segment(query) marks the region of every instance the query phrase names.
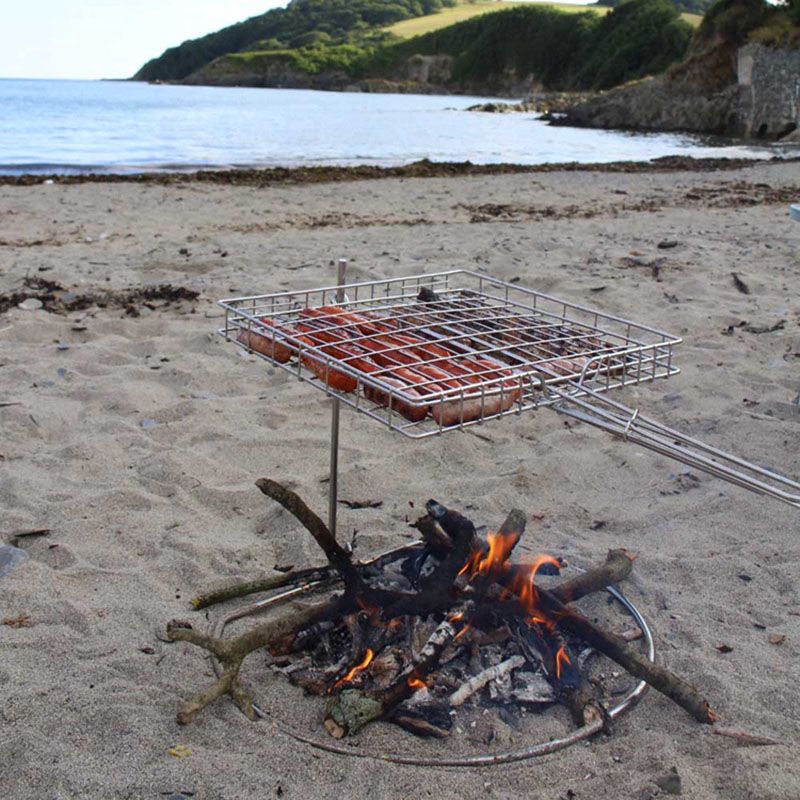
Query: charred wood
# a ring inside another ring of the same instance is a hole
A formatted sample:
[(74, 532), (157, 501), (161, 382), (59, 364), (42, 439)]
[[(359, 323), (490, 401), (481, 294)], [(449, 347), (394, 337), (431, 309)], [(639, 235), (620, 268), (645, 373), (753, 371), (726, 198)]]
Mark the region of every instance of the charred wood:
[(678, 704), (700, 722), (711, 724), (716, 720), (716, 714), (707, 702), (694, 687), (664, 667), (649, 660), (631, 648), (621, 637), (606, 631), (573, 609), (566, 606), (549, 591), (539, 588), (539, 596), (546, 610), (556, 618), (561, 626), (574, 634), (624, 668), (632, 675), (645, 681), (651, 686)]
[(471, 696), (482, 689), (492, 681), (502, 677), (510, 672), (523, 666), (526, 662), (524, 657), (516, 655), (500, 663), (486, 669), (474, 676), (449, 696), (449, 702), (451, 706), (456, 707), (463, 705)]
[[(415, 692), (426, 687), (425, 679), (436, 667), (443, 652), (464, 626), (464, 618), (457, 620), (445, 620), (435, 630), (415, 660), (404, 669), (392, 683), (383, 690), (367, 693), (352, 689), (345, 690), (329, 702), (326, 715), (326, 727), (335, 737), (340, 730), (345, 733), (354, 733), (370, 721), (386, 716)], [(327, 724), (327, 720), (331, 720), (331, 724)]]

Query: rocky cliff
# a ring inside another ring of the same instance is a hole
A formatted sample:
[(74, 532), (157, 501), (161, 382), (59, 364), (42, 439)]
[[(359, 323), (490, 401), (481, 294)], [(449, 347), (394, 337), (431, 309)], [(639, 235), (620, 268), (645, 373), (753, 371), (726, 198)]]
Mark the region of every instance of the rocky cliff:
[(402, 64), (387, 77), (355, 79), (343, 70), (327, 69), (316, 72), (309, 72), (298, 68), (290, 58), (266, 54), (262, 57), (244, 59), (237, 55), (222, 57), (184, 79), (180, 83), (191, 85), (234, 86), (265, 88), (313, 89), (327, 91), (354, 91), (392, 93), (450, 93), (450, 60), (449, 56), (415, 56)]
[(453, 58), (446, 54), (425, 55), (415, 54), (399, 63), (382, 77), (354, 78), (343, 70), (325, 69), (318, 72), (309, 72), (299, 68), (291, 57), (278, 54), (265, 53), (261, 54), (234, 54), (221, 57), (181, 81), (189, 85), (234, 86), (266, 88), (312, 89), (330, 91), (354, 91), (392, 93), (445, 94), (469, 94), (514, 97), (526, 96), (540, 87), (534, 75), (518, 75), (512, 70), (488, 77), (486, 81), (455, 81), (452, 76)]
[(617, 88), (568, 109), (557, 122), (568, 125), (648, 131), (681, 131), (773, 140), (795, 135), (800, 121), (800, 50), (749, 44), (735, 51), (736, 68), (732, 82), (725, 86), (713, 85), (704, 89), (702, 79), (686, 80), (685, 72), (676, 72)]

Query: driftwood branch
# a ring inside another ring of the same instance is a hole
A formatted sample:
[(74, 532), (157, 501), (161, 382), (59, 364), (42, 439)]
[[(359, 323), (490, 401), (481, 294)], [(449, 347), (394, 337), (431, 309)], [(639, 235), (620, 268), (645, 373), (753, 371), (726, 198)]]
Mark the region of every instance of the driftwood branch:
[(715, 721), (716, 715), (707, 702), (695, 688), (663, 666), (650, 661), (633, 649), (620, 637), (604, 630), (572, 608), (566, 606), (549, 591), (539, 588), (538, 594), (544, 608), (558, 619), (559, 624), (620, 665), (632, 675), (639, 678), (678, 704), (700, 722), (711, 724)]
[(418, 530), (426, 547), (435, 557), (440, 558), (444, 557), (453, 547), (452, 539), (448, 536), (435, 519), (428, 514), (418, 519), (412, 526)]
[(727, 737), (735, 740), (738, 746), (744, 747), (763, 746), (772, 746), (779, 745), (786, 742), (781, 742), (775, 739), (749, 733), (745, 731), (736, 729), (714, 726), (712, 732), (717, 735)]
[(351, 560), (350, 555), (344, 550), (324, 523), (306, 504), (297, 494), (273, 480), (266, 478), (261, 478), (255, 482), (261, 492), (280, 504), (302, 523), (322, 549), (331, 565), (338, 571), (350, 591), (355, 591), (362, 587), (363, 582)]
[(527, 520), (524, 512), (518, 509), (512, 509), (509, 513), (496, 534), (506, 537), (511, 537), (511, 543), (508, 549), (509, 553), (514, 549), (520, 540), (525, 530)]
[(619, 583), (631, 574), (634, 558), (626, 549), (614, 549), (609, 551), (605, 563), (562, 583), (550, 590), (551, 594), (562, 603), (566, 604), (603, 589), (609, 585)]
[(334, 569), (329, 566), (323, 566), (289, 572), (234, 584), (207, 592), (192, 599), (191, 604), (194, 609), (198, 610), (233, 599), (247, 596), (256, 593), (268, 591), (290, 585), (296, 585), (317, 580), (323, 580), (330, 577)]
[(187, 725), (206, 706), (220, 696), (228, 694), (249, 719), (255, 719), (252, 696), (242, 686), (239, 675), (242, 662), (251, 653), (286, 635), (297, 628), (311, 623), (322, 616), (331, 613), (337, 605), (336, 601), (325, 601), (302, 607), (287, 607), (279, 615), (241, 635), (230, 639), (218, 639), (192, 629), (188, 623), (173, 621), (167, 625), (167, 638), (172, 641), (188, 642), (209, 651), (219, 662), (223, 672), (216, 682), (206, 690), (196, 695), (180, 707), (177, 717), (178, 724)]

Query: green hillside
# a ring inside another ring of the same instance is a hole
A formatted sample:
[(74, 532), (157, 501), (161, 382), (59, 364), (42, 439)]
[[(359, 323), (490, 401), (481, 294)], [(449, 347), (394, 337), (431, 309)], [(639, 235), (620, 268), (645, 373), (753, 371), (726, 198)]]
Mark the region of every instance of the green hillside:
[[(417, 37), (478, 17), (516, 9), (537, 11), (558, 9), (564, 13), (579, 16), (591, 13), (598, 17), (608, 13), (609, 8), (598, 5), (588, 6), (515, 0), (348, 0), (293, 0), (284, 8), (278, 8), (197, 39), (187, 41), (166, 51), (162, 55), (147, 62), (133, 77), (137, 80), (162, 81), (181, 81), (199, 73), (201, 81), (227, 70), (235, 71), (246, 65), (273, 63), (277, 60), (312, 74), (324, 69), (342, 69), (353, 75), (363, 73), (359, 68), (362, 62), (376, 51), (399, 40)], [(684, 2), (707, 2), (707, 0), (669, 0), (679, 5)], [(700, 21), (698, 16), (684, 15), (693, 25)], [(534, 24), (539, 20), (535, 13), (529, 19)]]
[(455, 5), (457, 0), (292, 0), (286, 8), (278, 8), (197, 39), (187, 41), (166, 51), (162, 55), (147, 62), (133, 77), (137, 80), (180, 81), (220, 56), (243, 51), (264, 49), (299, 48), (318, 42), (341, 42), (350, 36), (363, 34), (369, 31), (378, 32), (387, 25), (417, 16), (429, 15), (445, 7)]
[[(710, 7), (714, 4), (715, 0), (675, 0), (676, 6), (687, 16), (694, 16), (701, 18)], [(597, 5), (613, 8), (619, 6), (627, 0), (597, 0)]]
[(546, 5), (530, 4), (481, 16), (407, 40), (378, 48), (359, 68), (365, 74), (388, 75), (400, 63), (414, 55), (447, 55), (453, 58), (453, 80), (465, 84), (478, 84), (512, 71), (518, 75), (534, 75), (547, 89), (602, 89), (662, 71), (685, 55), (694, 29), (681, 19), (675, 5), (667, 0), (630, 0), (603, 17), (586, 9), (579, 13), (567, 13)]
[[(419, 36), (482, 15), (512, 8), (532, 5), (532, 0), (477, 0), (473, 2), (462, 1), (434, 13), (401, 21), (385, 28), (386, 32), (403, 39)], [(549, 2), (543, 1), (535, 4), (559, 9), (567, 13), (578, 13), (590, 10), (601, 15), (608, 13), (609, 8), (596, 5), (589, 5)]]
[[(481, 15), (506, 10), (510, 8), (536, 5), (552, 8), (568, 13), (579, 13), (590, 11), (602, 16), (621, 3), (612, 0), (602, 3), (585, 4), (550, 2), (543, 0), (459, 0), (456, 5), (444, 8), (432, 14), (403, 20), (385, 28), (386, 32), (402, 39), (420, 36)], [(691, 13), (683, 10), (693, 4), (695, 0), (677, 0), (675, 4), (681, 12), (681, 18), (694, 27), (698, 27), (702, 19), (702, 13)], [(714, 0), (696, 0), (707, 6)]]

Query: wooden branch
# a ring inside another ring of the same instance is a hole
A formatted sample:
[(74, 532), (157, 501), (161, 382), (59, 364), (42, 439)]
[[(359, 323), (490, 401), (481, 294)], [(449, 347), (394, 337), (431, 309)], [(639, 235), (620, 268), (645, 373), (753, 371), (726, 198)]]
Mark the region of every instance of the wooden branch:
[(452, 549), (453, 545), (452, 539), (447, 535), (436, 520), (428, 514), (426, 514), (418, 519), (413, 525), (420, 533), (427, 549), (438, 558), (443, 558)]
[[(601, 628), (576, 611), (573, 607), (566, 605), (562, 599), (568, 597), (575, 600), (614, 581), (608, 579), (628, 575), (632, 566), (632, 557), (623, 550), (611, 550), (604, 566), (588, 572), (549, 591), (537, 586), (537, 594), (542, 608), (568, 630), (627, 670), (630, 674), (643, 680), (681, 706), (699, 721), (712, 724), (717, 717), (707, 702), (692, 686), (664, 667), (650, 661), (628, 646), (624, 639)], [(479, 613), (478, 623), (485, 626), (487, 614), (499, 612), (504, 619), (513, 620), (527, 617), (526, 610), (516, 601), (496, 603), (490, 600), (485, 603)]]
[(544, 609), (557, 619), (562, 626), (627, 670), (632, 675), (639, 678), (675, 702), (701, 722), (711, 724), (716, 720), (716, 714), (695, 688), (663, 666), (650, 661), (633, 649), (620, 637), (604, 630), (572, 608), (565, 605), (551, 592), (537, 587), (539, 599)]
[(447, 508), (431, 499), (426, 505), (429, 514), (434, 518), (453, 541), (453, 548), (427, 580), (428, 585), (441, 584), (451, 589), (458, 574), (466, 562), (475, 545), (475, 541), (479, 540), (473, 523), (458, 512)]
[(192, 599), (191, 604), (194, 609), (198, 610), (233, 599), (247, 596), (255, 593), (268, 591), (292, 584), (306, 583), (316, 580), (322, 580), (330, 577), (333, 568), (329, 566), (323, 566), (289, 572), (249, 581), (237, 583), (207, 592)]
[[(341, 576), (329, 565), (306, 568), (250, 581), (238, 583), (210, 591), (193, 599), (191, 603), (194, 608), (199, 610), (214, 604), (260, 592), (268, 591), (287, 585), (304, 584), (319, 580), (327, 583), (339, 580)], [(362, 567), (379, 570), (386, 565), (403, 558), (416, 547), (412, 544), (388, 552), (364, 562), (358, 561), (353, 564), (357, 569)]]
[(513, 537), (513, 543), (509, 548), (509, 555), (521, 538), (525, 530), (527, 520), (524, 512), (518, 509), (512, 509), (509, 513), (499, 529), (497, 533), (504, 537)]
[(253, 651), (266, 646), (301, 626), (309, 624), (321, 617), (335, 612), (339, 606), (339, 600), (332, 600), (302, 607), (288, 606), (279, 615), (241, 635), (230, 639), (218, 639), (192, 629), (189, 623), (173, 621), (167, 625), (167, 638), (171, 641), (183, 641), (205, 649), (216, 657), (222, 668), (222, 673), (216, 682), (206, 690), (196, 695), (182, 705), (177, 714), (178, 724), (185, 725), (192, 721), (203, 708), (220, 696), (228, 694), (249, 719), (256, 719), (252, 705), (253, 699), (240, 682), (239, 674), (242, 662)]
[(516, 655), (500, 663), (486, 669), (474, 676), (450, 695), (449, 702), (452, 707), (459, 707), (474, 694), (482, 689), (489, 683), (524, 665), (526, 661), (524, 657)]
[(324, 523), (306, 504), (297, 494), (273, 480), (261, 477), (255, 484), (261, 492), (280, 504), (303, 524), (322, 549), (331, 565), (339, 572), (349, 591), (357, 591), (363, 587), (363, 582), (351, 560), (350, 555), (344, 550)]
[(608, 552), (606, 561), (603, 565), (587, 571), (573, 578), (562, 583), (550, 590), (551, 594), (562, 603), (566, 604), (578, 600), (587, 595), (601, 590), (609, 585), (619, 583), (631, 574), (634, 558), (626, 549), (613, 549)]
[(785, 743), (774, 739), (752, 734), (742, 730), (720, 727), (715, 725), (712, 730), (714, 734), (734, 739), (738, 746), (744, 747), (753, 746), (773, 746)]
[(605, 724), (608, 718), (607, 714), (591, 684), (583, 677), (579, 685), (557, 692), (559, 699), (566, 705), (575, 723), (580, 726), (586, 726), (601, 721)]
[[(454, 548), (454, 542), (451, 536), (445, 531), (436, 518), (429, 513), (417, 520), (413, 525), (421, 534), (424, 542), (433, 555), (439, 558), (443, 558)], [(512, 509), (498, 531), (503, 536), (514, 536), (515, 540), (509, 552), (515, 547), (524, 532), (526, 524), (526, 515), (520, 510)], [(475, 533), (471, 538), (471, 550), (479, 549), (484, 552), (486, 547), (484, 542)]]

